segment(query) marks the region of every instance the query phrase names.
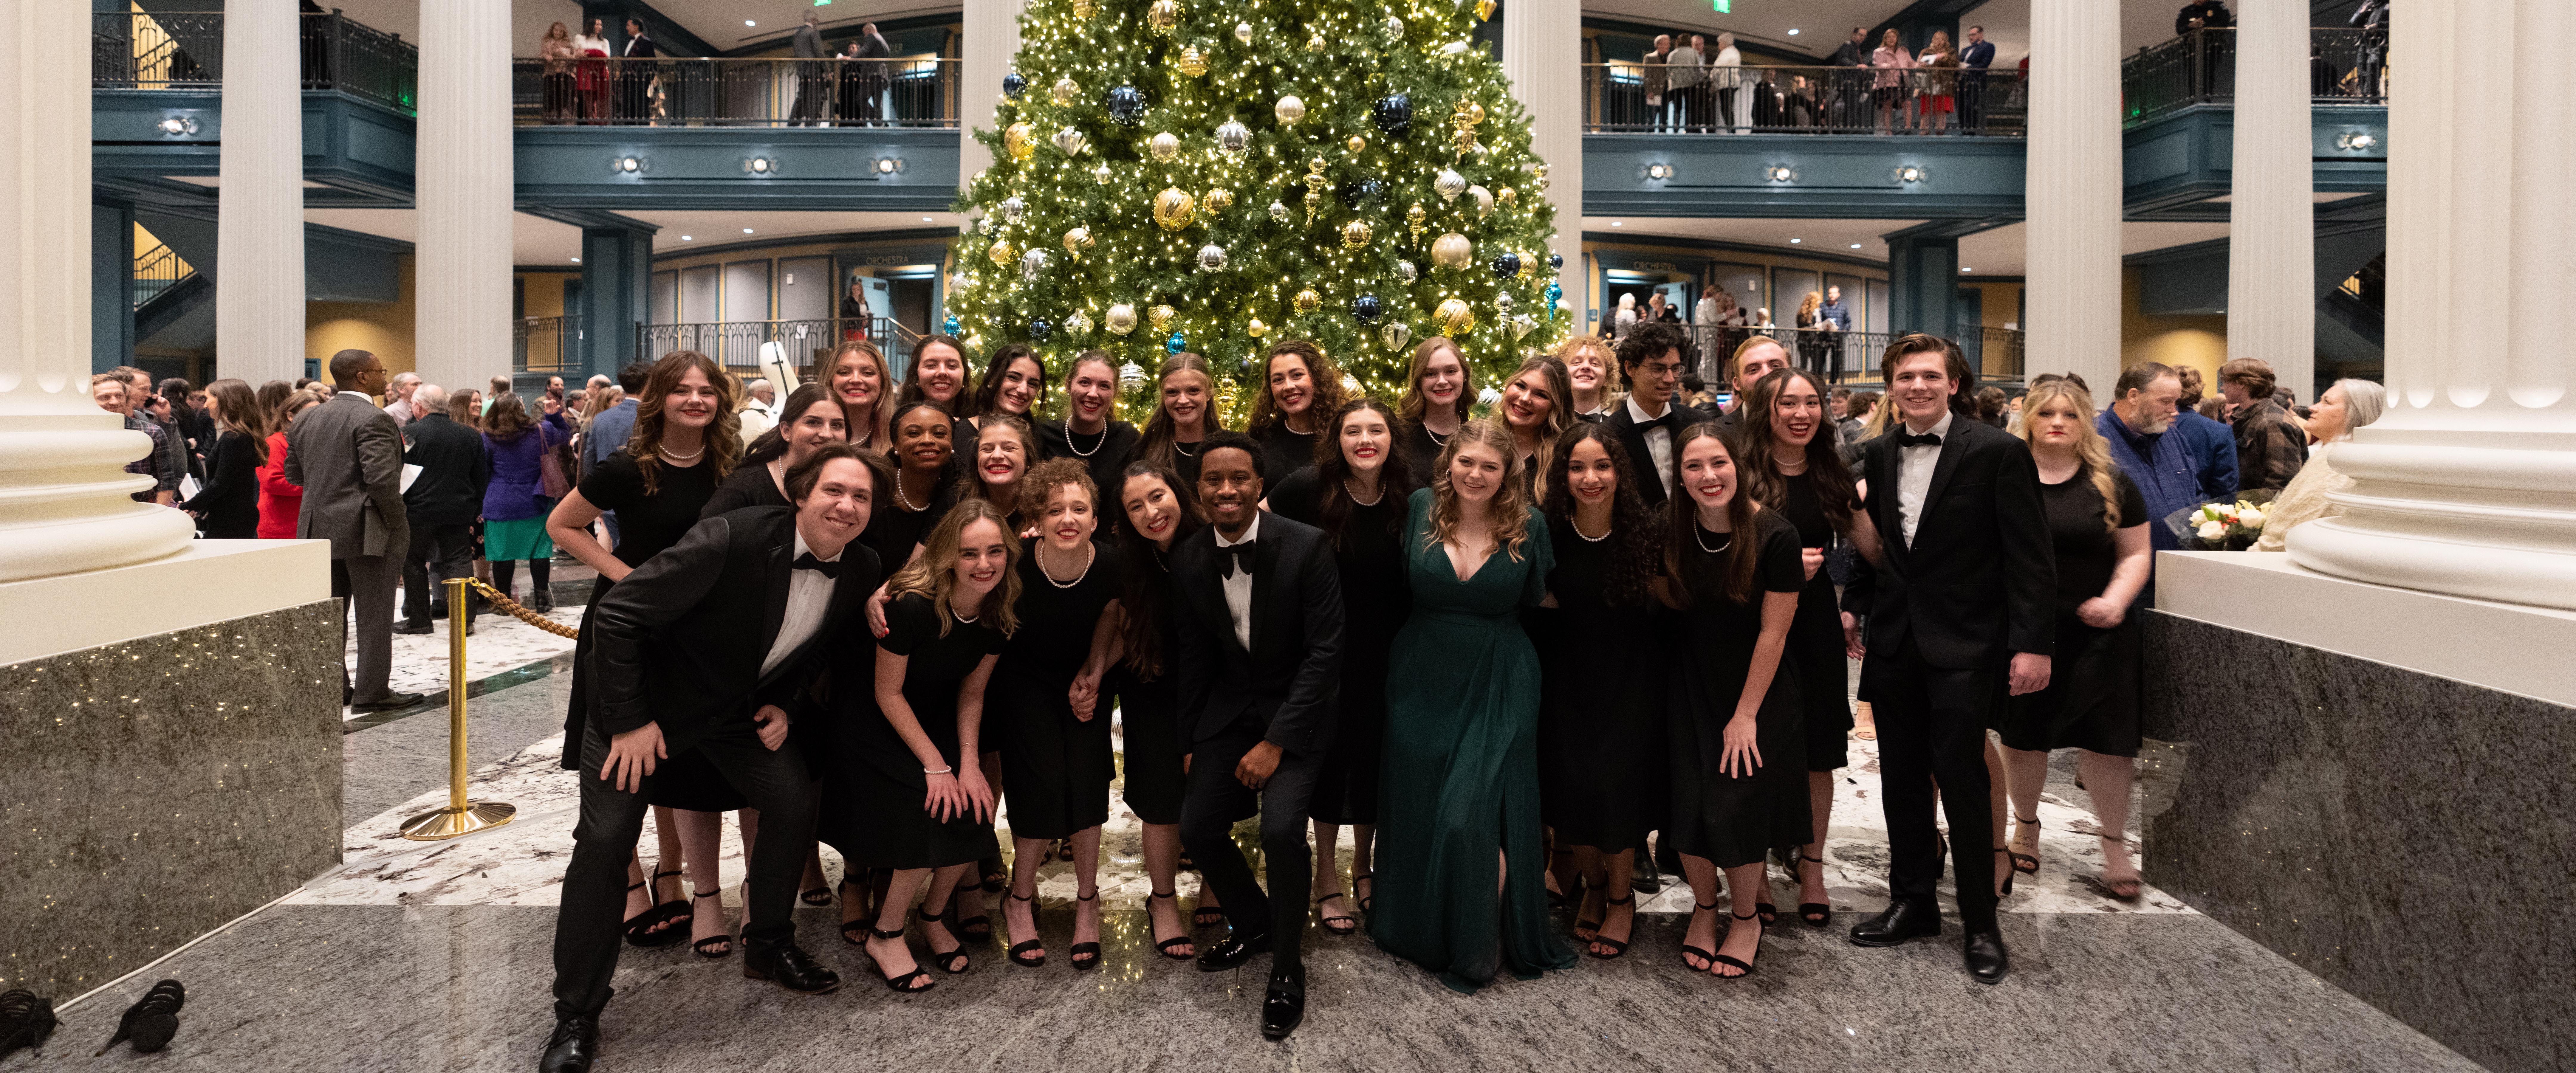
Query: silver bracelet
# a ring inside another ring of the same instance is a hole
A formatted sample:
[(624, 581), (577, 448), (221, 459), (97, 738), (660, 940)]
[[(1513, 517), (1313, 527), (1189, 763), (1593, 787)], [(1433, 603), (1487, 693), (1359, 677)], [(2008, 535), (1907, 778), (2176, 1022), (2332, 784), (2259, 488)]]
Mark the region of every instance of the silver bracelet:
[(925, 775), (930, 775), (951, 774), (954, 770), (953, 766), (936, 769), (924, 768)]

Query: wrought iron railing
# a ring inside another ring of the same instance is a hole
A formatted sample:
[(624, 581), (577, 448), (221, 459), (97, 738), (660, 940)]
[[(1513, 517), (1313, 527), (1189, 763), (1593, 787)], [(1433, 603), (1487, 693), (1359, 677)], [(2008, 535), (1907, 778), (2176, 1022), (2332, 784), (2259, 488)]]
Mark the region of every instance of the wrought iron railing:
[[(160, 13), (99, 13), (93, 16), (93, 87), (107, 89), (170, 90), (221, 90), (223, 69), (224, 15), (220, 13)], [(416, 45), (346, 18), (337, 12), (302, 15), (299, 30), (301, 80), (305, 91), (334, 91), (408, 114), (416, 113), (418, 58)]]
[(789, 363), (803, 377), (812, 378), (837, 344), (846, 339), (863, 338), (876, 345), (885, 356), (891, 375), (902, 376), (918, 336), (889, 317), (868, 317), (637, 325), (636, 356), (646, 361), (674, 350), (692, 350), (709, 356), (728, 369), (751, 377), (762, 374), (760, 347), (766, 343), (781, 343)]
[(132, 268), (133, 288), (133, 308), (138, 309), (194, 274), (194, 268), (165, 244), (157, 244), (147, 250), (140, 251), (135, 255)]
[(514, 371), (562, 374), (579, 370), (583, 366), (578, 347), (583, 336), (582, 318), (577, 315), (517, 318), (512, 321)]
[[(1932, 134), (2019, 137), (2026, 129), (2027, 85), (2015, 71), (1953, 67), (1898, 69), (1855, 67), (1705, 67), (1694, 70), (1631, 62), (1582, 65), (1585, 132), (1724, 134), (1751, 133), (1840, 134)], [(1678, 90), (1670, 84), (1678, 73), (1693, 81)]]
[[(2235, 92), (2237, 29), (2200, 29), (2142, 49), (2122, 62), (2124, 119), (2131, 125), (2197, 104), (2233, 104)], [(2313, 28), (2310, 32), (2309, 78), (2312, 103), (2319, 105), (2385, 105), (2389, 88), (2388, 55), (2391, 40), (2387, 29)]]
[(519, 125), (854, 126), (956, 128), (959, 111), (958, 59), (756, 59), (720, 58), (625, 59), (601, 58), (551, 60), (523, 58), (513, 60), (514, 112)]
[[(1758, 335), (1780, 340), (1797, 367), (1813, 371), (1835, 383), (1882, 378), (1881, 359), (1889, 345), (1906, 333), (1897, 332), (1745, 326), (1689, 326), (1686, 331), (1692, 350), (1692, 368), (1702, 381), (1721, 390), (1727, 381), (1725, 362), (1745, 340)], [(1985, 381), (2019, 381), (2024, 375), (2024, 334), (2021, 330), (1996, 327), (1963, 328), (1954, 338), (1968, 362)]]

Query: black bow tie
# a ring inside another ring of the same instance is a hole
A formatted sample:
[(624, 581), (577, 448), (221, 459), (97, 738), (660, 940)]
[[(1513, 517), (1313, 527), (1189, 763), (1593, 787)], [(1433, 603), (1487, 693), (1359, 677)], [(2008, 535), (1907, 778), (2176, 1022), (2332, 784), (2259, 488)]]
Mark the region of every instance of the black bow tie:
[(1898, 436), (1898, 441), (1901, 447), (1925, 446), (1939, 446), (1942, 441), (1940, 435), (1932, 433), (1917, 435), (1909, 432), (1899, 431)]
[(838, 580), (842, 565), (840, 561), (824, 562), (809, 551), (798, 556), (792, 564), (793, 570), (812, 570), (820, 573), (827, 578)]
[(1234, 571), (1249, 577), (1254, 573), (1258, 546), (1256, 541), (1247, 541), (1218, 549), (1219, 554), (1231, 560)]

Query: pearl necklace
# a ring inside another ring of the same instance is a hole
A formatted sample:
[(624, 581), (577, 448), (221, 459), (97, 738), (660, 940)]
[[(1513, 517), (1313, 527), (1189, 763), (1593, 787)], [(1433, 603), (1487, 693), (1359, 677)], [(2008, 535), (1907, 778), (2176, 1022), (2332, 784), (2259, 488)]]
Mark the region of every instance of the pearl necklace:
[(1062, 426), (1062, 434), (1069, 450), (1077, 456), (1087, 458), (1099, 452), (1105, 445), (1106, 439), (1111, 430), (1108, 423), (1104, 422), (1094, 446), (1089, 452), (1076, 447), (1071, 430), (1071, 420), (1069, 416)]
[(1355, 505), (1362, 507), (1374, 507), (1384, 500), (1385, 489), (1383, 483), (1380, 484), (1377, 497), (1365, 502), (1360, 501), (1348, 478), (1344, 478), (1345, 490)]
[(1706, 545), (1702, 528), (1694, 523), (1694, 531), (1695, 543), (1706, 553), (1715, 554), (1725, 551), (1731, 546), (1732, 534), (1728, 533), (1725, 540), (1717, 547), (1711, 548)]
[(657, 453), (665, 460), (677, 465), (685, 466), (697, 462), (706, 453), (703, 445), (699, 450), (685, 455), (664, 447), (657, 447)]
[(903, 490), (902, 483), (902, 476), (899, 471), (896, 476), (894, 495), (898, 503), (899, 508), (907, 512), (918, 513), (927, 509), (926, 505), (916, 506), (910, 502)]
[(1423, 430), (1427, 437), (1438, 447), (1445, 450), (1451, 436), (1455, 435), (1455, 431), (1449, 436), (1444, 436), (1423, 425)]
[(1071, 589), (1077, 587), (1087, 577), (1088, 571), (1096, 562), (1097, 554), (1097, 545), (1088, 546), (1086, 560), (1080, 575), (1068, 582), (1058, 582), (1045, 568), (1044, 557), (1047, 545), (1041, 542), (1036, 555), (1041, 575), (1054, 587), (1060, 589)]
[(1605, 529), (1602, 535), (1597, 537), (1584, 534), (1580, 527), (1579, 521), (1569, 519), (1569, 526), (1579, 537), (1587, 542), (1596, 543), (1606, 540), (1611, 533), (1612, 529)]

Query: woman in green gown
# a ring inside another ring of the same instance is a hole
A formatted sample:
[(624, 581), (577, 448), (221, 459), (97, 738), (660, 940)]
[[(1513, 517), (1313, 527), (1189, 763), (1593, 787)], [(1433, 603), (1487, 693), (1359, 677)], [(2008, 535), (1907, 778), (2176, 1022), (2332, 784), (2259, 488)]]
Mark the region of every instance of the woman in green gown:
[(1463, 424), (1435, 466), (1434, 484), (1410, 499), (1406, 546), (1413, 612), (1390, 650), (1375, 895), (1368, 926), (1380, 947), (1429, 969), (1454, 990), (1472, 994), (1505, 969), (1524, 980), (1575, 961), (1550, 930), (1545, 888), (1536, 750), (1541, 668), (1518, 616), (1541, 602), (1552, 557), (1545, 520), (1524, 498), (1514, 441), (1504, 422), (1484, 419)]

